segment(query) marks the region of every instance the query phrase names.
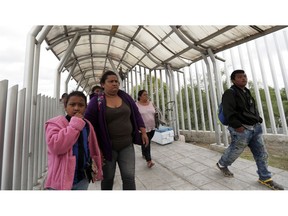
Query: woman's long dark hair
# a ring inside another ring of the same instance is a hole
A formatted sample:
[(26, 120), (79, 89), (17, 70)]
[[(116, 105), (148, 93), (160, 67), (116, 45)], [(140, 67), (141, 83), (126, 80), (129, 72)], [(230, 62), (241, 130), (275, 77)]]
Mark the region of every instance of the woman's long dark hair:
[(143, 93), (147, 91), (143, 89), (144, 90), (140, 90), (138, 93), (138, 97), (137, 100), (140, 101), (140, 98)]

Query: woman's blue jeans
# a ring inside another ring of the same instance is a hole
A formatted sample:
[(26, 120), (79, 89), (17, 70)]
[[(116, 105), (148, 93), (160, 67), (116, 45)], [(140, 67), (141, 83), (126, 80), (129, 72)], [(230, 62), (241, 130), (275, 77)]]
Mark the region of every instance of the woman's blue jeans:
[(112, 190), (113, 186), (116, 168), (116, 162), (118, 163), (123, 185), (123, 190), (136, 190), (135, 177), (135, 154), (134, 145), (132, 144), (127, 147), (123, 148), (122, 150), (118, 151), (113, 150), (112, 153), (112, 161), (105, 160), (104, 162), (103, 171), (103, 179), (101, 182), (101, 190)]
[(231, 165), (241, 154), (248, 145), (252, 153), (258, 169), (257, 171), (260, 180), (266, 180), (271, 178), (271, 174), (268, 170), (268, 154), (265, 145), (263, 141), (262, 132), (262, 128), (260, 124), (256, 124), (252, 130), (245, 129), (243, 133), (236, 132), (233, 127), (228, 127), (231, 137), (231, 143), (222, 156), (219, 161), (220, 165), (227, 167)]

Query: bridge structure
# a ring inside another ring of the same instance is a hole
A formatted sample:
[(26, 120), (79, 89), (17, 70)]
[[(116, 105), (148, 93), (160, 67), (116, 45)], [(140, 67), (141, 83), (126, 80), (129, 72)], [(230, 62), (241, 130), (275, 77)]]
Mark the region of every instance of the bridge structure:
[[(18, 89), (18, 85), (8, 88), (8, 80), (0, 80), (0, 180), (1, 190), (31, 190), (39, 187), (39, 182), (45, 174), (47, 166), (47, 161), (44, 125), (46, 120), (62, 113), (63, 107), (59, 105), (62, 84), (68, 93), (73, 90), (80, 90), (89, 95), (93, 86), (99, 84), (99, 80), (104, 71), (111, 70), (117, 73), (121, 82), (121, 88), (136, 99), (136, 93), (141, 89), (147, 89), (152, 101), (160, 108), (168, 123), (173, 129), (175, 142), (184, 137), (187, 142), (195, 142), (212, 143), (219, 147), (226, 147), (229, 143), (229, 137), (225, 126), (221, 125), (217, 119), (217, 109), (220, 102), (222, 93), (231, 85), (229, 78), (230, 73), (235, 69), (244, 69), (250, 81), (249, 87), (253, 88), (259, 111), (264, 120), (263, 124), (264, 136), (267, 143), (273, 145), (283, 153), (288, 152), (287, 110), (288, 86), (287, 64), (284, 60), (287, 56), (288, 47), (286, 26), (263, 25), (259, 26), (252, 25), (242, 26), (151, 26), (147, 25), (131, 26), (114, 25), (110, 26), (98, 26), (88, 25), (78, 26), (59, 25), (55, 26), (34, 26), (28, 34), (23, 89)], [(38, 94), (38, 83), (41, 47), (46, 43), (46, 47), (59, 61), (51, 75), (56, 75), (54, 86), (54, 97)], [(69, 83), (72, 79), (77, 83), (74, 89), (69, 89)], [(65, 73), (66, 79), (62, 80)]]

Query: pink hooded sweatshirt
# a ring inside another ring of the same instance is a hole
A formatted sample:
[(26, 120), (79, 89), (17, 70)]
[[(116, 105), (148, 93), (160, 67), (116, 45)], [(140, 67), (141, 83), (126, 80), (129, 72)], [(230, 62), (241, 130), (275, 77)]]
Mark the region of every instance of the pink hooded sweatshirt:
[[(52, 188), (58, 190), (70, 190), (72, 187), (74, 178), (74, 174), (76, 166), (76, 158), (73, 154), (73, 146), (76, 142), (81, 132), (85, 125), (85, 121), (81, 118), (73, 117), (71, 118), (70, 122), (63, 116), (58, 116), (47, 121), (45, 125), (47, 149), (48, 153), (48, 172), (46, 181), (45, 188)], [(95, 161), (98, 171), (97, 175), (95, 180), (103, 180), (102, 163), (102, 158), (98, 144), (95, 132), (93, 127), (89, 121), (85, 119), (89, 125), (90, 131), (88, 139), (89, 145), (89, 149), (91, 158)]]

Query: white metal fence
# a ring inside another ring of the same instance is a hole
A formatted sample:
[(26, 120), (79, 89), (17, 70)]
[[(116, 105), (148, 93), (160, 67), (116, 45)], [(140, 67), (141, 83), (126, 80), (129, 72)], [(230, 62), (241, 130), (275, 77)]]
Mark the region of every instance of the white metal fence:
[[(32, 99), (32, 106), (27, 106), (26, 101), (26, 90), (25, 88), (18, 91), (18, 85), (13, 86), (8, 89), (8, 80), (2, 80), (0, 83), (0, 182), (1, 190), (32, 190), (35, 186), (39, 185), (39, 179), (41, 179), (46, 172), (47, 158), (44, 129), (45, 121), (53, 116), (59, 115), (62, 107), (56, 106), (56, 100), (39, 94), (37, 97)], [(27, 107), (31, 107), (31, 113), (29, 122), (25, 117)]]

